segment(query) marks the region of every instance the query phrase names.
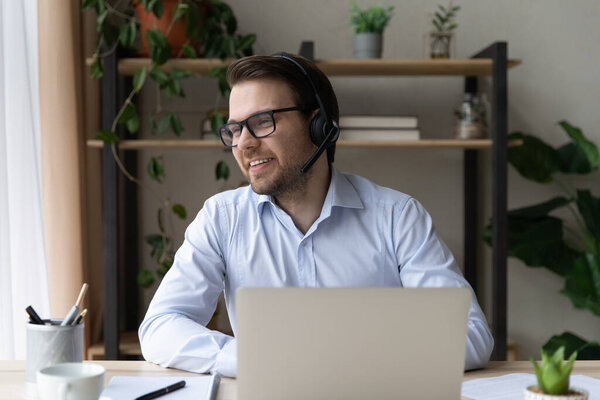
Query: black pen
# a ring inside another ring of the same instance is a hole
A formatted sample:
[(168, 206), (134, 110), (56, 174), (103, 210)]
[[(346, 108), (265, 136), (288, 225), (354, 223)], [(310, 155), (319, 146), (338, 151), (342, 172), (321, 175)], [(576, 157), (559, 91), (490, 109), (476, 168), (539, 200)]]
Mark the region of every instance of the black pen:
[(185, 380), (184, 380), (177, 382), (164, 388), (159, 389), (136, 398), (135, 400), (151, 400), (179, 389), (183, 388), (185, 385)]
[(29, 317), (31, 323), (34, 324), (44, 325), (44, 322), (39, 316), (36, 312), (31, 305), (26, 308), (26, 312)]

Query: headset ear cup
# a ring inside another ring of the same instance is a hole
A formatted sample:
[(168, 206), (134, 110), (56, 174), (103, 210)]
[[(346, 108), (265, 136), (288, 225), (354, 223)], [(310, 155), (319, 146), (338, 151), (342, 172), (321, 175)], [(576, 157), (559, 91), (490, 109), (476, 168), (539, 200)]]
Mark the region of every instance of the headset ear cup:
[(311, 140), (316, 146), (320, 146), (326, 138), (327, 134), (327, 121), (325, 117), (319, 112), (312, 120), (310, 126), (310, 134)]

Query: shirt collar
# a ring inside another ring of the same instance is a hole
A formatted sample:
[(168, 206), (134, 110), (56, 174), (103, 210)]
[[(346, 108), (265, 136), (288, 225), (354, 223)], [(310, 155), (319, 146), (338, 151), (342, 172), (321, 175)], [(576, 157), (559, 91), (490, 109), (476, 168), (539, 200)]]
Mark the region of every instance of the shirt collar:
[[(356, 189), (349, 180), (347, 176), (339, 171), (332, 165), (331, 168), (331, 172), (332, 172), (330, 185), (324, 203), (322, 213), (327, 210), (326, 214), (329, 214), (330, 208), (336, 206), (350, 208), (365, 208)], [(276, 206), (274, 199), (268, 195), (257, 195), (257, 211), (261, 213), (265, 203), (270, 203), (274, 206)]]

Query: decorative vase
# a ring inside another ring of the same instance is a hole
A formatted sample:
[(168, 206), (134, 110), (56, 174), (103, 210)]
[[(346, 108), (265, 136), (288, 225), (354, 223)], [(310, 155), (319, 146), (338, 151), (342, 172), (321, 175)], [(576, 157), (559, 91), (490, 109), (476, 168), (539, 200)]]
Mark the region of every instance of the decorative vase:
[(430, 58), (435, 59), (443, 59), (452, 58), (454, 51), (454, 34), (451, 32), (430, 32), (428, 36), (428, 46), (429, 54)]
[[(162, 0), (163, 4), (163, 15), (158, 19), (153, 12), (145, 10), (143, 4), (139, 1), (134, 2), (140, 26), (140, 33), (142, 49), (140, 50), (139, 55), (145, 57), (149, 56), (149, 44), (146, 35), (147, 30), (157, 29), (165, 35), (172, 20), (174, 7), (178, 4), (178, 0)], [(167, 37), (167, 41), (171, 49), (171, 56), (177, 56), (181, 50), (187, 39), (186, 35), (185, 18), (181, 18), (180, 20), (174, 23)], [(196, 48), (197, 43), (189, 43)], [(204, 8), (203, 11), (203, 16), (206, 15)]]
[(533, 385), (525, 388), (525, 400), (588, 400), (588, 393), (586, 390), (578, 388), (570, 388), (567, 394), (559, 395), (554, 395), (546, 394), (541, 391), (537, 385)]
[(382, 50), (382, 34), (376, 33), (359, 33), (354, 36), (353, 42), (354, 46), (354, 58), (381, 58)]

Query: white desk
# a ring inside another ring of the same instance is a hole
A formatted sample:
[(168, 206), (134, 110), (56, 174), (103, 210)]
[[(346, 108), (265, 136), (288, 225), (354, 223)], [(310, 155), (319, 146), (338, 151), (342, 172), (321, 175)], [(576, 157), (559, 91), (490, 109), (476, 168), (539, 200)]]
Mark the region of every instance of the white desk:
[[(114, 376), (124, 375), (135, 376), (165, 376), (169, 375), (190, 376), (195, 376), (196, 374), (174, 369), (166, 369), (144, 361), (92, 361), (104, 366), (106, 370), (106, 383)], [(0, 361), (0, 400), (16, 400), (25, 399), (25, 361)], [(490, 362), (487, 368), (480, 370), (465, 373), (464, 380), (487, 377), (499, 376), (511, 373), (534, 373), (530, 361), (511, 361), (509, 362)], [(600, 379), (600, 361), (577, 361), (572, 374), (581, 374)], [(235, 379), (223, 378), (218, 393), (218, 400), (236, 400)]]

